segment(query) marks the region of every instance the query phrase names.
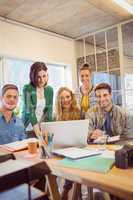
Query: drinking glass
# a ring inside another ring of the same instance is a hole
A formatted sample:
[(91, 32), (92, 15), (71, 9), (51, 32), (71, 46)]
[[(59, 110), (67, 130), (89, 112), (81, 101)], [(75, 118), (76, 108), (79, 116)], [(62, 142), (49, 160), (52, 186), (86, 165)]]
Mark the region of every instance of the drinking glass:
[(106, 150), (107, 137), (108, 137), (105, 131), (102, 131), (102, 135), (100, 139), (100, 149), (102, 150)]

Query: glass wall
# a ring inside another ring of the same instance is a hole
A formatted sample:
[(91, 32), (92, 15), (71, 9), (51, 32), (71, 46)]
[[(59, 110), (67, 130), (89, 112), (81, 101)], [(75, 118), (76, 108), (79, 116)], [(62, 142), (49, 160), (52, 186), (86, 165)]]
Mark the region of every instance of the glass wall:
[[(121, 105), (122, 103), (121, 89), (120, 70), (119, 53), (118, 42), (118, 38), (117, 27), (104, 31), (102, 31), (96, 34), (93, 34), (81, 40), (81, 39), (75, 42), (81, 45), (78, 45), (76, 50), (77, 52), (77, 63), (78, 69), (84, 62), (88, 62), (90, 65), (92, 69), (93, 74), (92, 77), (92, 81), (95, 87), (98, 83), (105, 82), (110, 84), (112, 88), (113, 94), (113, 100), (116, 104)], [(81, 46), (83, 50), (81, 52)]]
[(132, 112), (133, 110), (133, 22), (131, 22), (129, 23), (123, 24), (122, 27), (123, 50), (123, 60), (124, 70), (125, 88), (125, 100), (127, 110), (128, 108), (128, 113), (129, 111)]

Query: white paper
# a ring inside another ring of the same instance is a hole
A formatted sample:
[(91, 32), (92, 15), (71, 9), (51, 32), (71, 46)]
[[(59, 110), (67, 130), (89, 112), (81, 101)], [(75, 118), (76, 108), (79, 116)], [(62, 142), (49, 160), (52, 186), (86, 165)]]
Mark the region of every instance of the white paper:
[(101, 154), (103, 151), (96, 149), (79, 148), (75, 147), (69, 147), (71, 148), (67, 148), (54, 150), (51, 152), (53, 153), (67, 157), (73, 159), (77, 159), (90, 156), (97, 155)]
[[(2, 147), (8, 149), (10, 151), (16, 151), (27, 148), (28, 146), (28, 140), (30, 139), (25, 139), (21, 141), (18, 141), (6, 144), (2, 145)], [(35, 138), (37, 142), (39, 140)]]

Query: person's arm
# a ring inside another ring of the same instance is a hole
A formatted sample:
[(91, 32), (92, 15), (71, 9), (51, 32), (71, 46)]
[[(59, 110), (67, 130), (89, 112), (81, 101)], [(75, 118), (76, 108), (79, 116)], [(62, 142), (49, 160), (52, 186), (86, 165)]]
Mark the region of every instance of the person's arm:
[(89, 137), (90, 140), (95, 140), (102, 136), (103, 135), (103, 131), (102, 131), (99, 129), (94, 129), (96, 130), (92, 131)]
[(88, 119), (89, 122), (88, 127), (88, 137), (87, 141), (90, 142), (94, 140), (92, 139), (91, 141), (91, 138), (90, 138), (92, 134), (95, 129), (95, 124), (94, 115), (91, 110), (88, 110), (88, 111), (85, 116), (85, 119)]
[(127, 136), (127, 137), (132, 138), (133, 138), (133, 114), (132, 114), (128, 112), (127, 114), (126, 112), (126, 121), (125, 132)]
[(18, 131), (16, 131), (18, 136), (18, 140), (21, 140), (26, 139), (27, 135), (26, 137), (25, 130), (25, 128), (23, 123), (21, 119), (17, 118), (16, 117), (17, 130)]
[(132, 122), (131, 117), (128, 113), (127, 115), (127, 112), (122, 110), (121, 117), (121, 125), (122, 129), (121, 134), (121, 138), (127, 138), (127, 135), (131, 133), (131, 128), (133, 120)]
[(96, 139), (101, 136), (102, 136), (102, 132), (99, 128), (96, 121), (97, 121), (96, 118), (95, 108), (91, 108), (93, 109), (89, 109), (85, 116), (86, 119), (90, 119), (88, 120), (89, 122), (88, 130), (89, 128), (88, 135), (88, 142), (94, 142), (92, 141)]
[(22, 118), (25, 126), (26, 128), (28, 124), (31, 123), (33, 127), (36, 123), (37, 125), (37, 119), (35, 113), (35, 105), (33, 105), (31, 98), (31, 96), (32, 90), (31, 90), (29, 85), (25, 85), (23, 89), (23, 105)]

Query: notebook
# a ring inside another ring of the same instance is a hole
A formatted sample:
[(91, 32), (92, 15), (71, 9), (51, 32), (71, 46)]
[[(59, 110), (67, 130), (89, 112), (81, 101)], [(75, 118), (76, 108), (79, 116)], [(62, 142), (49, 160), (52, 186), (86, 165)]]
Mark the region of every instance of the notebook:
[[(21, 150), (28, 148), (28, 139), (23, 139), (25, 140), (17, 141), (10, 143), (2, 145), (0, 145), (1, 147), (11, 152), (13, 152)], [(35, 140), (39, 141), (38, 140), (38, 139), (35, 138)]]
[(115, 160), (116, 159), (112, 158), (103, 157), (100, 155), (101, 156), (96, 156), (84, 158), (76, 160), (74, 160), (66, 158), (62, 160), (58, 161), (59, 164), (65, 167), (69, 167), (74, 168), (85, 170), (93, 171), (95, 172), (106, 173), (111, 169), (114, 164)]
[(52, 151), (52, 153), (62, 156), (72, 159), (78, 159), (90, 156), (98, 155), (104, 152), (97, 149), (81, 148), (74, 147), (70, 147), (70, 148), (57, 149)]
[(53, 141), (53, 145), (54, 149), (57, 148), (74, 147), (81, 146), (85, 146), (87, 145), (88, 129), (88, 120), (74, 120), (70, 121), (65, 121), (47, 122), (41, 123), (41, 127), (42, 131), (47, 131), (54, 134)]

